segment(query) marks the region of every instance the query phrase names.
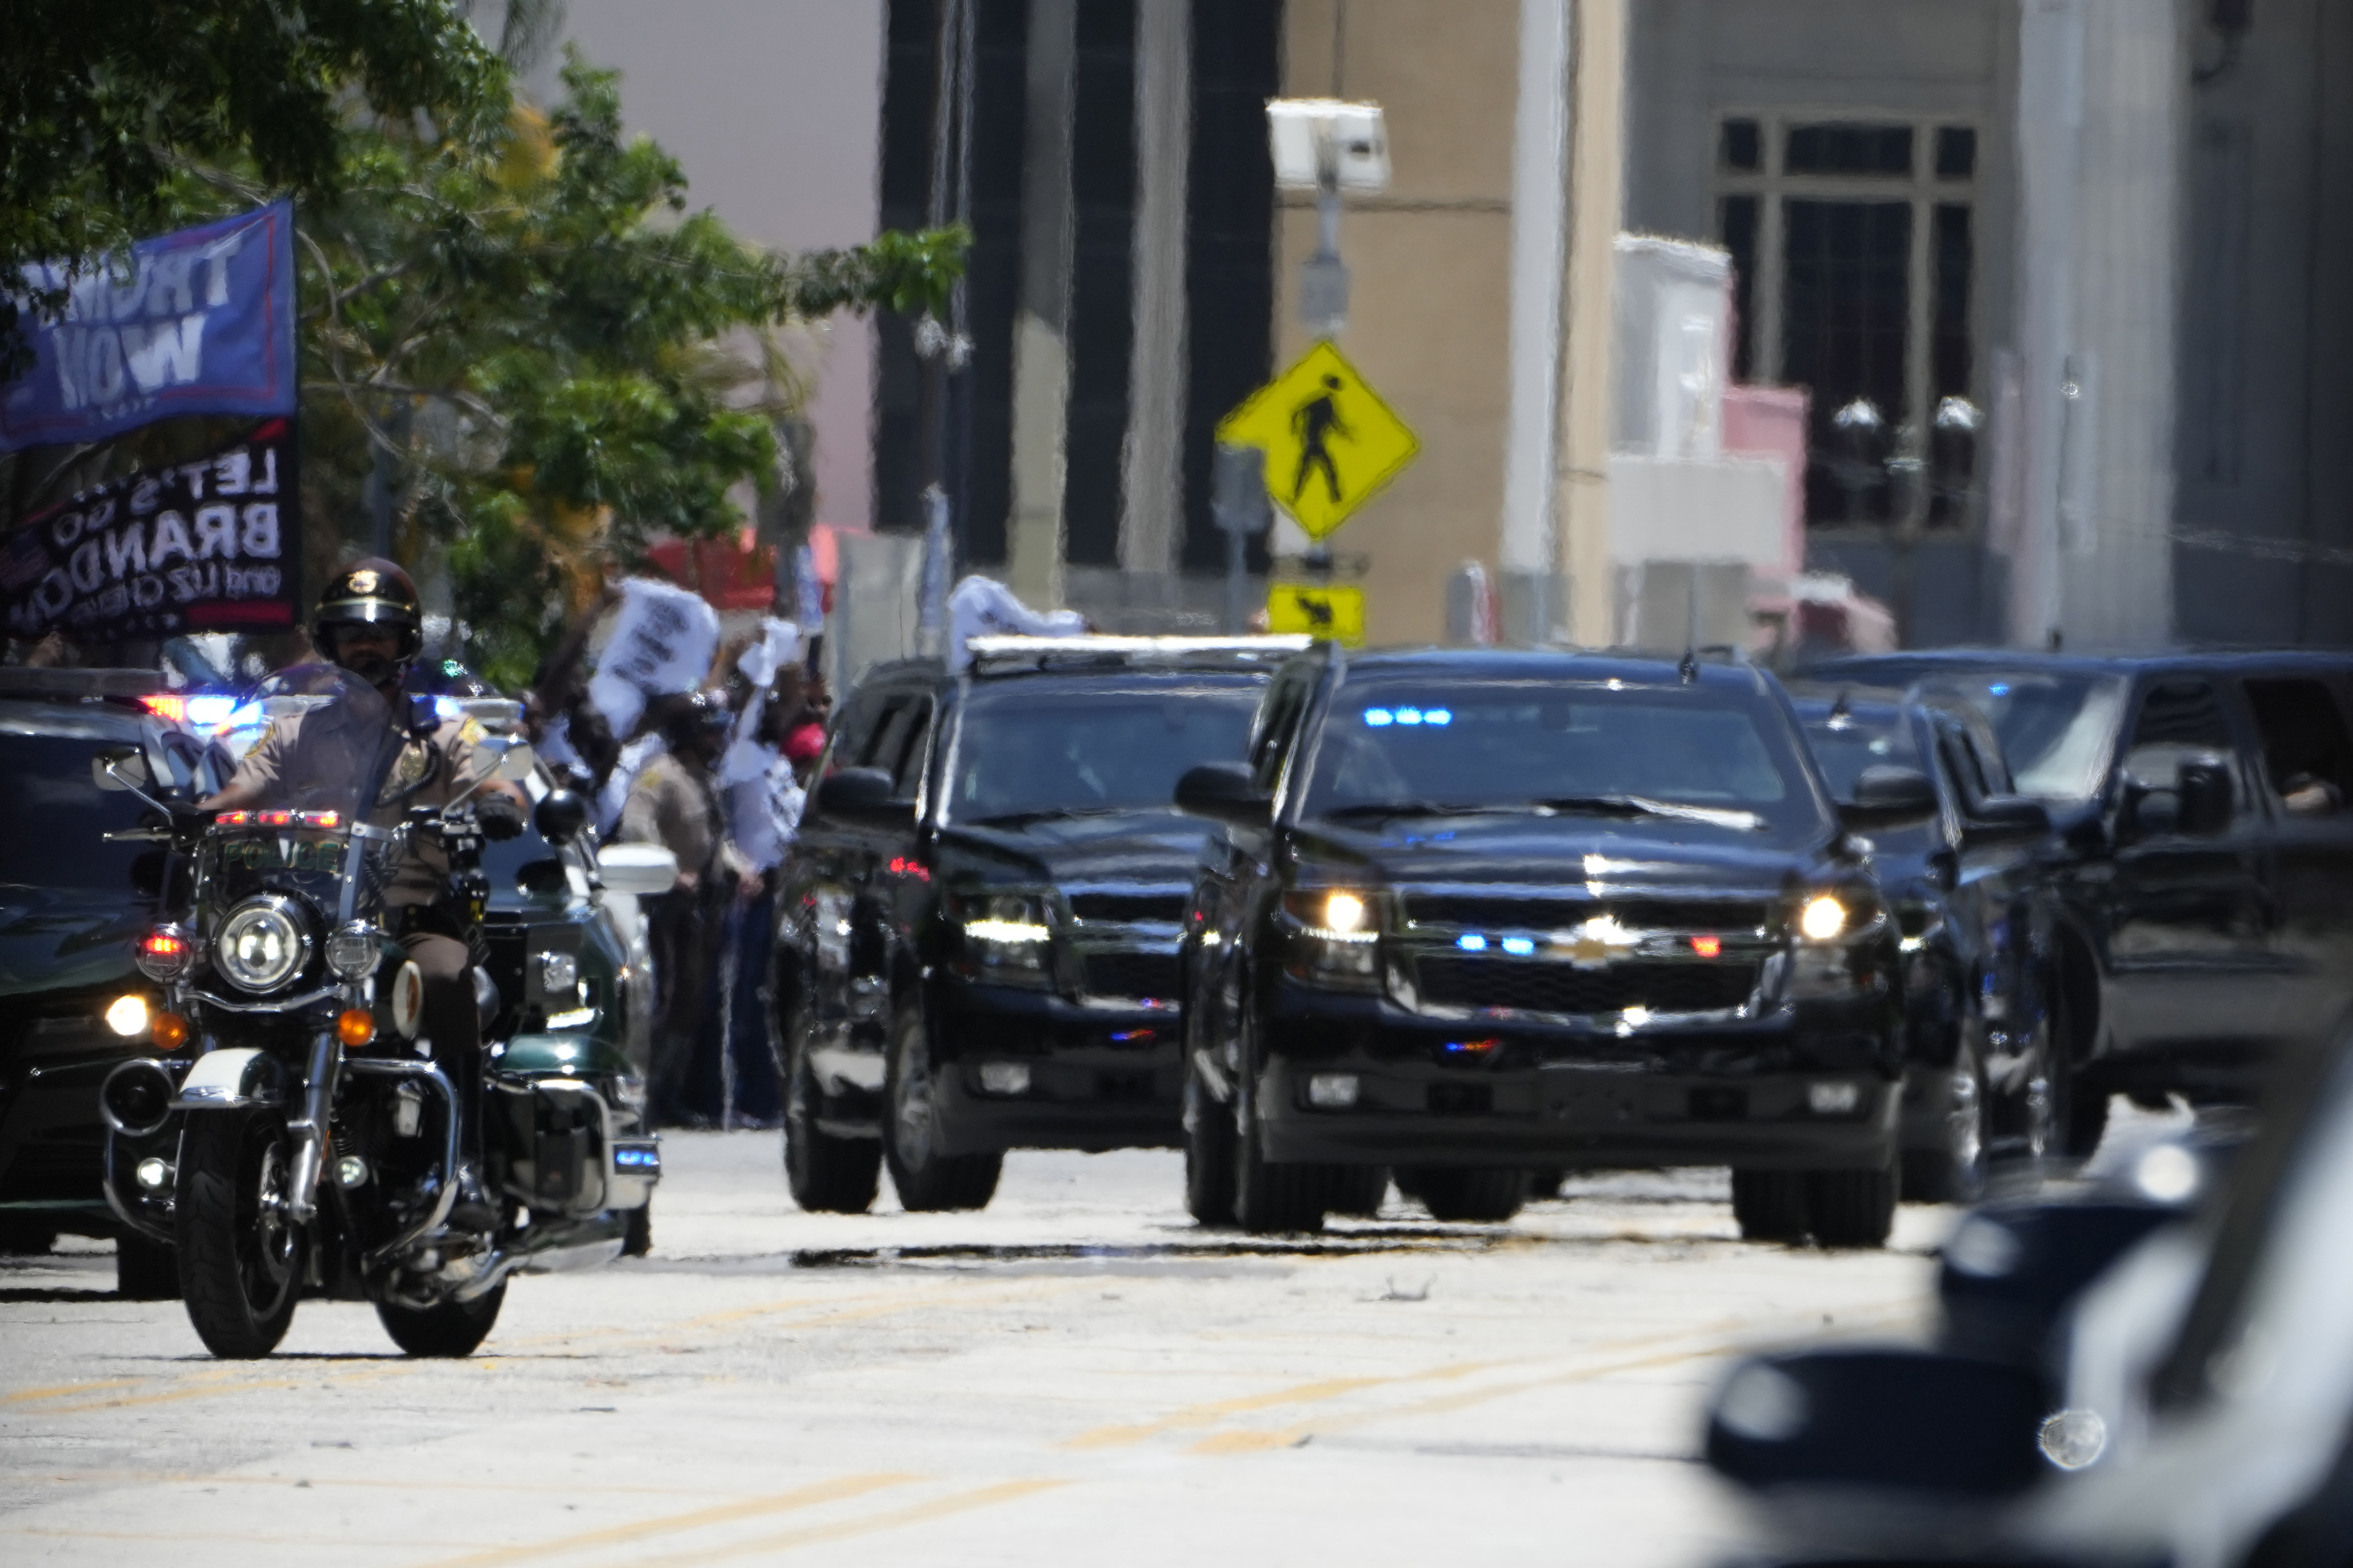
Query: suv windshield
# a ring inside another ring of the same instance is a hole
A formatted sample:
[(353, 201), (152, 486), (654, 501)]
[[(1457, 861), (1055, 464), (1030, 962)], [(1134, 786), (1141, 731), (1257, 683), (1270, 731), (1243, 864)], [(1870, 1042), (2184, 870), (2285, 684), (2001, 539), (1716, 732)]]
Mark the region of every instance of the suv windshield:
[(2124, 683), (2116, 678), (2071, 674), (1998, 673), (1983, 675), (1940, 674), (1927, 685), (1960, 695), (1986, 714), (2000, 742), (2019, 793), (2049, 800), (2080, 803), (2098, 793), (2105, 780), (2106, 759), (2123, 705)]
[(976, 689), (965, 705), (948, 788), (946, 817), (970, 825), (1015, 818), (1142, 809), (1172, 811), (1175, 785), (1183, 773), (1203, 763), (1240, 760), (1263, 683), (1254, 679), (1218, 681), (1198, 679), (1091, 689), (1072, 682)]
[(1695, 687), (1632, 685), (1583, 680), (1450, 682), (1442, 688), (1379, 683), (1345, 690), (1324, 722), (1304, 810), (1311, 816), (1377, 815), (1384, 810), (1533, 808), (1683, 818), (1727, 829), (1801, 832), (1820, 826), (1819, 806), (1781, 716), (1770, 705)]
[(1890, 708), (1870, 708), (1841, 711), (1813, 704), (1799, 705), (1807, 739), (1834, 799), (1851, 802), (1857, 781), (1863, 771), (1873, 766), (1897, 766), (1926, 771), (1915, 741), (1899, 710)]
[(144, 842), (105, 842), (104, 832), (136, 827), (144, 807), (128, 792), (100, 791), (92, 783), (91, 758), (111, 744), (124, 744), (111, 732), (65, 717), (49, 731), (0, 714), (0, 820), (12, 826), (0, 835), (0, 883), (51, 889), (72, 889), (132, 895), (134, 861), (158, 847)]

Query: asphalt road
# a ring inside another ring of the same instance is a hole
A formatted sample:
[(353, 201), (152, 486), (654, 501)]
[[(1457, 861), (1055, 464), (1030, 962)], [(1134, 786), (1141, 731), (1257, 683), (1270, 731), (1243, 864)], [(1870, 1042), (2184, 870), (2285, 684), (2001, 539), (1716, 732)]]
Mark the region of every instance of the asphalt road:
[(1506, 1226), (1439, 1226), (1395, 1197), (1378, 1221), (1338, 1223), (1322, 1238), (1261, 1243), (1197, 1229), (1184, 1215), (1175, 1154), (1014, 1154), (995, 1205), (982, 1215), (903, 1215), (838, 1216), (799, 1215), (783, 1194), (775, 1134), (671, 1136), (650, 1258), (586, 1274), (517, 1279), (483, 1352), (465, 1363), (401, 1359), (365, 1305), (306, 1302), (280, 1354), (264, 1363), (210, 1361), (176, 1305), (116, 1301), (105, 1243), (39, 1259), (0, 1259), (0, 1563), (442, 1565), (794, 1563), (889, 1564), (1611, 1563), (1703, 1563), (1736, 1538), (1737, 1515), (1694, 1458), (1699, 1407), (1727, 1354), (1825, 1334), (1912, 1338), (1925, 1323), (1933, 1247), (1951, 1211), (1905, 1208), (1891, 1251), (1840, 1254), (1738, 1242), (1721, 1172), (1592, 1177)]

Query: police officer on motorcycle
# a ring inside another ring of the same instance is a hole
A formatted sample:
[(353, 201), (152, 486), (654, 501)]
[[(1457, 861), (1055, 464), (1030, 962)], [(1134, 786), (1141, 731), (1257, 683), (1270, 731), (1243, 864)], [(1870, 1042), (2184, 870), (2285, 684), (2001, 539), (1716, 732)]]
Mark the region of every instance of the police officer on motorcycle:
[[(353, 563), (332, 579), (320, 598), (311, 631), (318, 655), (375, 688), (396, 735), (353, 735), (350, 715), (323, 710), (276, 721), (222, 791), (201, 804), (201, 812), (290, 806), (307, 780), (344, 775), (391, 744), (405, 747), (401, 775), (403, 808), (445, 805), (469, 792), (482, 834), (491, 839), (511, 839), (522, 830), (526, 800), (515, 786), (495, 780), (475, 785), (464, 721), (445, 721), (424, 745), (407, 734), (403, 681), (423, 646), (422, 606), (412, 579), (394, 563), (372, 558)], [(489, 1231), (500, 1217), (481, 1182), (483, 1062), (468, 921), (451, 898), (447, 860), (427, 835), (412, 835), (406, 858), (395, 866), (385, 901), (399, 916), (395, 934), (423, 976), (421, 1023), (436, 1062), (459, 1093), (463, 1160), (449, 1222), (461, 1229)]]

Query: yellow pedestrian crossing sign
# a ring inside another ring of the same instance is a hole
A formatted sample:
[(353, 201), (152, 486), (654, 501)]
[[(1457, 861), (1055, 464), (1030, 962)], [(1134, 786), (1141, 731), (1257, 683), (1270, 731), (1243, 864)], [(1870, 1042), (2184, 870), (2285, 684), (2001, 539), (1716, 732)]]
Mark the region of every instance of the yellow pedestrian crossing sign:
[(1337, 529), (1412, 459), (1419, 450), (1414, 434), (1329, 342), (1320, 342), (1292, 367), (1236, 407), (1217, 427), (1216, 438), (1220, 445), (1258, 447), (1266, 454), (1265, 477), (1270, 497), (1313, 539), (1321, 540)]
[(1351, 585), (1313, 585), (1294, 584), (1276, 584), (1270, 586), (1267, 611), (1270, 634), (1303, 634), (1322, 639), (1336, 640), (1351, 647), (1364, 645), (1364, 590)]

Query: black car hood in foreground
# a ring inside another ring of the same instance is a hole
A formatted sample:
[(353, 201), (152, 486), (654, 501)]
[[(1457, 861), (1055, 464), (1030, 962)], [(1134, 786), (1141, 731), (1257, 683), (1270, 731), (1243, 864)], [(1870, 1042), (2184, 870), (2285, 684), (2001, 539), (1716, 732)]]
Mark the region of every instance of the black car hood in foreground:
[(1812, 843), (1796, 843), (1762, 833), (1744, 835), (1692, 825), (1573, 816), (1512, 816), (1400, 819), (1366, 826), (1322, 822), (1302, 825), (1291, 841), (1303, 862), (1394, 883), (1518, 883), (1542, 888), (1594, 882), (1618, 888), (1708, 890), (1770, 895), (1781, 891), (1792, 879), (1825, 865), (1830, 832)]
[(1119, 882), (1189, 885), (1199, 864), (1207, 835), (1203, 823), (1168, 808), (1154, 807), (1082, 816), (1047, 817), (1000, 826), (951, 825), (941, 832), (941, 871), (944, 877), (997, 882), (1019, 880), (1052, 883)]
[(0, 883), (0, 999), (135, 980), (132, 945), (147, 929), (153, 917), (145, 906), (123, 895), (83, 889), (54, 889)]

